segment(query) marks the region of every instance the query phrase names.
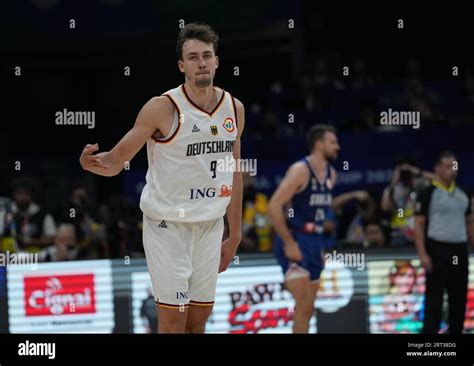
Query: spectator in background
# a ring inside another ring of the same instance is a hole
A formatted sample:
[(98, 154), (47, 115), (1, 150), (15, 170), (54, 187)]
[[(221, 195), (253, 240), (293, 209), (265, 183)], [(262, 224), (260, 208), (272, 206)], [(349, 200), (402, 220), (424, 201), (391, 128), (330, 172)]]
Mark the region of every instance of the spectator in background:
[(15, 240), (9, 235), (10, 230), (10, 226), (13, 221), (13, 215), (11, 209), (12, 200), (7, 197), (0, 197), (0, 253), (13, 252), (17, 252)]
[(243, 234), (240, 246), (240, 251), (267, 252), (271, 251), (272, 247), (272, 229), (270, 220), (267, 212), (268, 198), (262, 193), (255, 192), (256, 190), (253, 177), (247, 172), (242, 173), (243, 183), (243, 219), (242, 226)]
[(382, 223), (376, 220), (371, 220), (373, 221), (369, 221), (365, 224), (364, 231), (364, 239), (363, 246), (366, 248), (382, 248), (387, 246), (387, 239), (386, 230), (382, 224)]
[(320, 56), (316, 60), (314, 64), (313, 82), (315, 86), (321, 87), (325, 86), (330, 82), (329, 71), (327, 64), (327, 62), (325, 58)]
[(317, 102), (315, 92), (315, 86), (309, 75), (304, 74), (300, 80), (300, 85), (301, 97), (306, 111), (314, 111), (316, 108), (316, 104)]
[(56, 228), (55, 222), (52, 215), (45, 211), (37, 204), (33, 200), (33, 183), (28, 179), (19, 179), (13, 183), (13, 201), (7, 214), (3, 215), (5, 221), (3, 225), (3, 230), (0, 234), (3, 238), (10, 238), (14, 243), (13, 247), (19, 251), (24, 251), (32, 253), (37, 253), (43, 248), (53, 244)]
[(280, 125), (277, 114), (268, 108), (264, 113), (261, 125), (261, 133), (268, 138), (274, 137), (278, 137)]
[[(109, 212), (108, 221), (106, 225), (107, 228), (108, 252), (111, 258), (124, 258), (125, 256), (136, 257), (140, 257), (144, 256), (142, 241), (142, 216), (135, 202), (123, 195), (118, 195), (113, 197), (109, 201)], [(101, 248), (95, 248), (96, 251), (103, 249)]]
[(421, 66), (418, 60), (414, 59), (415, 58), (411, 58), (407, 61), (406, 68), (406, 78), (409, 79), (417, 78), (421, 78)]
[(352, 122), (352, 130), (355, 131), (378, 130), (382, 127), (385, 127), (380, 124), (380, 116), (376, 112), (375, 103), (371, 100), (365, 100), (360, 103), (360, 116), (356, 120)]
[[(76, 239), (80, 253), (80, 257), (87, 256), (91, 253), (90, 247), (94, 247), (94, 241), (97, 235), (95, 233), (98, 229), (98, 224), (94, 222), (93, 218), (91, 202), (86, 185), (77, 181), (72, 187), (69, 199), (61, 211), (61, 221), (66, 223), (71, 223), (75, 228)], [(99, 256), (92, 256), (92, 258), (96, 258)]]
[[(106, 258), (111, 258), (110, 251), (110, 239), (108, 236), (109, 226), (107, 226), (111, 224), (111, 216), (110, 209), (109, 205), (104, 203), (99, 205), (97, 211), (96, 221), (97, 229), (93, 231), (93, 237), (96, 241), (98, 247), (101, 248), (101, 257)], [(142, 223), (140, 220), (139, 225), (140, 230), (142, 230)]]
[(85, 185), (81, 183), (75, 183), (72, 187), (70, 197), (65, 207), (63, 207), (61, 220), (64, 222), (69, 222), (75, 226), (76, 232), (76, 237), (79, 242), (86, 240), (92, 224), (90, 201), (87, 189)]
[(78, 258), (78, 249), (76, 237), (76, 231), (74, 225), (67, 223), (62, 223), (58, 227), (56, 235), (54, 239), (54, 245), (48, 247), (44, 249), (38, 253), (38, 257), (39, 261), (44, 262), (62, 261), (75, 260)]
[(369, 74), (367, 64), (363, 58), (357, 57), (353, 59), (352, 68), (352, 78), (351, 85), (353, 89), (359, 89), (371, 86), (373, 85), (373, 79)]
[(143, 300), (140, 312), (140, 315), (143, 321), (143, 324), (145, 328), (145, 332), (148, 333), (154, 334), (158, 333), (158, 319), (155, 299), (153, 293), (152, 289), (149, 287), (147, 290), (147, 297)]
[(381, 209), (390, 217), (391, 237), (391, 245), (399, 246), (400, 245), (414, 245), (414, 229), (415, 225), (414, 216), (414, 207), (416, 199), (416, 190), (427, 183), (427, 180), (433, 179), (434, 174), (429, 172), (424, 171), (414, 166), (410, 160), (403, 158), (396, 164), (390, 185), (384, 189), (381, 202)]
[(265, 137), (263, 129), (261, 127), (261, 122), (263, 113), (262, 102), (258, 101), (250, 105), (246, 114), (246, 120), (251, 122), (248, 125), (248, 131), (252, 137), (258, 140), (262, 140)]
[(420, 111), (420, 118), (425, 124), (428, 123), (432, 124), (440, 121), (445, 117), (434, 107), (439, 104), (439, 97), (437, 93), (432, 90), (426, 89), (421, 79), (417, 77), (413, 77), (406, 82), (406, 104), (410, 110)]
[(356, 214), (351, 220), (346, 233), (346, 242), (355, 244), (362, 245), (365, 239), (364, 230), (365, 223), (375, 219), (377, 208), (376, 204), (367, 191), (360, 190), (356, 191), (353, 191), (341, 194), (334, 198), (332, 206), (338, 216), (342, 216), (342, 211), (345, 205), (352, 201), (356, 200)]

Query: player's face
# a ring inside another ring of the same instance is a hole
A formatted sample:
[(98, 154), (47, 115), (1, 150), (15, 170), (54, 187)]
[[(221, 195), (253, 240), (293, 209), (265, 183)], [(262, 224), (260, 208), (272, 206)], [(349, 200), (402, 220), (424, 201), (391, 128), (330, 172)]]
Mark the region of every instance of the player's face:
[(456, 164), (455, 163), (455, 159), (452, 157), (446, 157), (442, 159), (441, 159), (440, 163), (435, 167), (436, 174), (441, 178), (447, 181), (452, 181), (456, 178), (457, 172), (455, 169)]
[(193, 84), (198, 87), (207, 87), (212, 85), (216, 70), (218, 67), (218, 57), (214, 54), (213, 44), (208, 44), (199, 40), (192, 39), (186, 41), (183, 45), (182, 50), (183, 56), (183, 60), (179, 60), (178, 64), (180, 71), (184, 73), (186, 78)]
[(335, 161), (337, 158), (340, 148), (337, 137), (333, 132), (326, 132), (323, 140), (322, 141), (322, 151), (326, 159), (330, 161)]

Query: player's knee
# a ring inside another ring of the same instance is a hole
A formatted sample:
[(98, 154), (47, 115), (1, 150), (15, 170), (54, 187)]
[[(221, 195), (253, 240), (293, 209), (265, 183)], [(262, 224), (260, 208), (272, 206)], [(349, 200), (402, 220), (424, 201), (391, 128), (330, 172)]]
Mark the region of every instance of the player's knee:
[(314, 299), (307, 297), (298, 302), (295, 307), (295, 311), (296, 311), (300, 312), (301, 316), (308, 319), (312, 317), (314, 313)]
[(202, 318), (190, 320), (189, 317), (186, 325), (186, 333), (204, 333), (207, 320), (207, 317), (200, 317)]
[(163, 311), (164, 310), (160, 309), (159, 314), (158, 333), (184, 333), (185, 331), (187, 313), (181, 312), (175, 309)]

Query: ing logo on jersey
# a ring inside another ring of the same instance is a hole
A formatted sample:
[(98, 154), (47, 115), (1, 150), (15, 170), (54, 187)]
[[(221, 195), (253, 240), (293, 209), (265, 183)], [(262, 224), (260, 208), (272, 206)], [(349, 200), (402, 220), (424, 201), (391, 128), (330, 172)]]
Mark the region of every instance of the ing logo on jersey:
[(222, 125), (228, 132), (233, 132), (234, 130), (234, 122), (232, 118), (226, 118)]
[(229, 187), (225, 185), (222, 185), (221, 188), (220, 192), (218, 196), (219, 197), (230, 197), (232, 193), (232, 186), (230, 185)]
[(216, 125), (211, 125), (210, 127), (212, 135), (216, 135), (218, 134), (218, 130)]

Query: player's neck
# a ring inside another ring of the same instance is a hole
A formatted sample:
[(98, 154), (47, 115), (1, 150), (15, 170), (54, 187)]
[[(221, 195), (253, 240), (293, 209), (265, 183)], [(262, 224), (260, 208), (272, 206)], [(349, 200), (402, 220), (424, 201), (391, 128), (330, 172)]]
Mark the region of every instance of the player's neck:
[(320, 152), (316, 151), (316, 152), (311, 153), (308, 157), (309, 160), (314, 169), (318, 172), (325, 172), (327, 168), (328, 164), (327, 160)]
[(217, 93), (214, 88), (212, 84), (210, 86), (202, 88), (192, 85), (191, 83), (185, 82), (184, 86), (188, 96), (192, 101), (194, 103), (202, 109), (206, 111), (210, 112), (214, 109), (217, 104)]

